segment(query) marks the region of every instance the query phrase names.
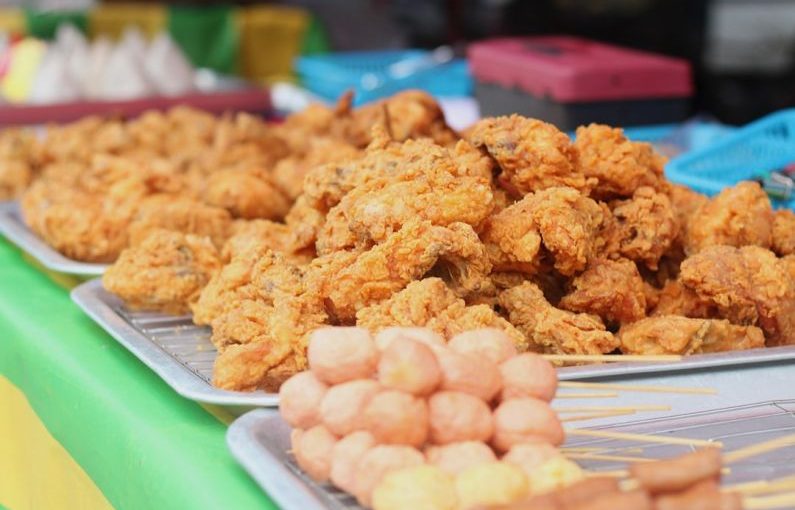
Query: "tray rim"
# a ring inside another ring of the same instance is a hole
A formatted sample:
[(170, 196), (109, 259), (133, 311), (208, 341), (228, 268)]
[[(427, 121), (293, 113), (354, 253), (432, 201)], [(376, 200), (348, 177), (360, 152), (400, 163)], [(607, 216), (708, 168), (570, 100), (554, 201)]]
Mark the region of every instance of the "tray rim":
[(116, 298), (103, 289), (100, 277), (76, 286), (70, 294), (74, 303), (106, 332), (154, 372), (168, 385), (181, 396), (197, 402), (225, 406), (255, 406), (274, 407), (278, 405), (278, 395), (260, 391), (250, 392), (237, 392), (217, 389), (202, 380), (159, 346), (140, 333), (115, 311), (108, 301)]
[(9, 241), (34, 258), (46, 268), (61, 273), (82, 276), (94, 276), (103, 274), (109, 265), (105, 264), (81, 262), (70, 259), (55, 250), (39, 238), (24, 222), (21, 216), (17, 201), (0, 202), (0, 233)]

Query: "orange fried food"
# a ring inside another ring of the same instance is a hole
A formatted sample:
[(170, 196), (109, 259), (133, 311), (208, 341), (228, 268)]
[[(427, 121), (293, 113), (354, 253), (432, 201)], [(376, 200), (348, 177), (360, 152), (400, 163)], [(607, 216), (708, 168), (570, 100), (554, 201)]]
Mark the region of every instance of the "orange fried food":
[(768, 346), (795, 344), (795, 284), (789, 274), (787, 265), (783, 263), (770, 251), (756, 246), (747, 246), (736, 248), (732, 246), (719, 245), (705, 248), (682, 263), (680, 281), (700, 298), (715, 306), (720, 316), (735, 324), (750, 325), (756, 324), (765, 332)]
[(228, 262), (237, 254), (253, 246), (264, 246), (283, 255), (288, 261), (298, 264), (302, 264), (310, 262), (314, 254), (311, 250), (297, 248), (295, 233), (286, 224), (265, 220), (253, 220), (249, 221), (237, 220), (232, 225), (232, 233), (223, 246), (221, 253), (224, 261)]
[(123, 251), (116, 262), (103, 274), (103, 285), (108, 291), (118, 295), (130, 309), (148, 310), (174, 314), (188, 313), (190, 305), (196, 301), (202, 289), (221, 265), (219, 254), (209, 239), (177, 232), (155, 229), (141, 243)]
[(0, 200), (9, 200), (17, 198), (28, 186), (32, 181), (38, 170), (40, 162), (40, 148), (39, 143), (33, 133), (25, 130), (8, 128), (0, 132)]
[(685, 286), (678, 280), (668, 280), (662, 289), (657, 293), (657, 302), (653, 310), (652, 315), (656, 316), (665, 315), (677, 315), (694, 318), (713, 318), (719, 316), (716, 306), (708, 300), (700, 298), (693, 290)]
[(772, 250), (779, 256), (795, 255), (795, 214), (792, 210), (786, 209), (782, 209), (775, 212), (772, 228)]
[(199, 201), (187, 197), (162, 194), (149, 196), (140, 202), (135, 215), (129, 226), (130, 243), (135, 244), (147, 236), (150, 231), (160, 228), (209, 237), (217, 247), (221, 248), (231, 232), (232, 220), (230, 214), (223, 208), (206, 205)]
[(356, 315), (356, 324), (374, 332), (390, 327), (398, 326), (407, 327), (416, 326), (429, 328), (448, 339), (461, 332), (483, 328), (495, 328), (504, 331), (514, 343), (519, 351), (527, 350), (528, 345), (523, 335), (507, 321), (495, 313), (491, 307), (484, 305), (467, 306), (441, 279), (432, 277), (412, 282), (404, 289), (388, 299), (359, 310)]
[(566, 186), (588, 193), (597, 180), (588, 178), (576, 169), (575, 162), (576, 158), (575, 151), (568, 136), (560, 131), (554, 126), (536, 119), (525, 118), (517, 115), (483, 119), (469, 130), (469, 139), (475, 146), (486, 150), (497, 163), (502, 170), (498, 180), (507, 190), (518, 196), (552, 187)]
[(294, 200), (300, 196), (303, 191), (304, 178), (311, 169), (322, 164), (331, 164), (361, 158), (361, 151), (343, 140), (327, 137), (309, 139), (307, 152), (290, 156), (280, 160), (273, 168), (272, 177), (273, 181), (290, 200)]
[(592, 196), (601, 199), (632, 196), (637, 188), (646, 186), (663, 191), (667, 186), (663, 173), (665, 159), (654, 151), (650, 144), (630, 141), (624, 136), (622, 129), (598, 124), (591, 124), (577, 128), (574, 146), (577, 153), (577, 171), (589, 178), (595, 178), (597, 182), (592, 192)]
[(619, 346), (618, 340), (607, 330), (598, 316), (582, 313), (574, 313), (553, 307), (545, 298), (540, 288), (533, 283), (528, 282), (502, 292), (499, 297), (499, 304), (507, 313), (510, 322), (523, 333), (529, 342), (544, 352), (570, 354), (598, 354), (611, 352)]
[(615, 260), (599, 259), (591, 262), (585, 272), (573, 279), (571, 285), (573, 290), (561, 299), (559, 307), (574, 312), (582, 312), (597, 315), (608, 324), (632, 323), (646, 316), (646, 298), (644, 292), (644, 283), (634, 262), (624, 259)]
[(709, 201), (709, 198), (705, 195), (697, 192), (685, 186), (679, 184), (669, 183), (668, 190), (668, 195), (675, 211), (680, 228), (680, 237), (683, 238), (687, 237), (687, 226), (690, 218), (695, 214), (698, 209)]
[(590, 258), (596, 255), (599, 232), (605, 217), (603, 211), (596, 202), (579, 193), (575, 188), (554, 187), (527, 194), (523, 199), (501, 211), (490, 218), (483, 236), (495, 269), (503, 271), (520, 271), (533, 274), (538, 271), (543, 261), (552, 264), (561, 274), (570, 275), (585, 268)]
[(793, 281), (795, 281), (795, 254), (791, 255), (788, 255), (780, 259), (780, 262), (784, 267), (790, 275)]
[(684, 355), (738, 350), (765, 347), (765, 339), (761, 329), (754, 326), (744, 326), (734, 325), (726, 320), (688, 318), (674, 315), (665, 315), (647, 318), (621, 327), (617, 335), (621, 345), (621, 351), (627, 354), (655, 355), (660, 354), (679, 354)]
[(701, 206), (689, 219), (685, 241), (685, 251), (689, 254), (693, 254), (708, 246), (719, 245), (741, 246), (754, 245), (769, 249), (772, 239), (772, 228), (774, 216), (770, 201), (766, 193), (757, 183), (746, 181), (724, 190), (708, 202)]
[(649, 187), (639, 187), (629, 199), (610, 202), (613, 220), (608, 221), (604, 233), (607, 254), (612, 257), (622, 256), (631, 260), (644, 263), (649, 269), (656, 270), (661, 257), (673, 246), (679, 232), (679, 225), (676, 218), (676, 213), (668, 196)]
[(211, 174), (206, 184), (202, 197), (207, 204), (228, 210), (233, 217), (248, 219), (282, 219), (287, 213), (291, 205), (290, 201), (274, 183), (268, 173), (262, 170), (254, 168), (246, 170), (233, 169), (223, 170)]

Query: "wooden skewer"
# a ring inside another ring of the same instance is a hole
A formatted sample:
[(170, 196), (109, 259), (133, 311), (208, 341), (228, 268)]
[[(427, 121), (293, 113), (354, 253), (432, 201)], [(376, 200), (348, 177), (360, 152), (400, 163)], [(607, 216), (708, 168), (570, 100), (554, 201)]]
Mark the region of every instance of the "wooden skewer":
[(584, 476), (591, 477), (604, 477), (621, 478), (625, 478), (629, 476), (629, 472), (626, 470), (615, 470), (611, 471), (586, 471)]
[(743, 508), (747, 510), (764, 510), (781, 508), (782, 509), (795, 507), (795, 492), (791, 493), (783, 494), (771, 496), (752, 498), (744, 498), (743, 503)]
[(784, 436), (771, 440), (756, 444), (724, 454), (724, 463), (731, 463), (754, 456), (795, 444), (795, 434)]
[(588, 411), (589, 412), (612, 412), (635, 411), (669, 411), (672, 407), (664, 405), (638, 405), (634, 406), (585, 406), (563, 407), (557, 407), (553, 409), (558, 413), (568, 413)]
[(724, 490), (728, 491), (739, 492), (747, 496), (758, 494), (766, 494), (788, 490), (795, 490), (795, 475), (768, 481), (763, 480), (725, 487)]
[(682, 359), (682, 355), (625, 355), (621, 354), (615, 355), (610, 355), (564, 354), (543, 354), (542, 356), (549, 361), (562, 362), (597, 362), (601, 361), (610, 362), (660, 362), (677, 361)]
[(629, 385), (605, 383), (582, 382), (570, 381), (562, 381), (558, 384), (560, 388), (577, 389), (599, 389), (625, 391), (630, 391), (660, 393), (706, 394), (716, 394), (717, 390), (710, 388), (682, 387), (670, 386), (657, 386)]
[(635, 410), (626, 410), (628, 411), (605, 412), (599, 412), (589, 413), (571, 416), (566, 417), (561, 419), (561, 422), (565, 422), (584, 421), (594, 419), (605, 418), (635, 414)]
[(600, 430), (595, 430), (580, 428), (567, 428), (564, 432), (568, 435), (628, 440), (632, 441), (668, 444), (686, 445), (715, 447), (722, 448), (722, 443), (716, 441), (658, 436), (654, 435), (636, 434), (615, 432)]
[(598, 452), (605, 451), (607, 448), (595, 447), (564, 447), (566, 446), (560, 448), (561, 451), (565, 453), (568, 452), (577, 453)]
[(644, 457), (621, 456), (609, 455), (604, 455), (596, 453), (570, 453), (564, 452), (565, 456), (571, 459), (590, 460), (599, 460), (623, 462), (633, 463), (636, 462), (653, 462), (656, 460)]
[(584, 392), (579, 393), (569, 393), (557, 394), (555, 398), (558, 399), (586, 398), (609, 398), (618, 397), (618, 393), (614, 392), (594, 392), (590, 393)]

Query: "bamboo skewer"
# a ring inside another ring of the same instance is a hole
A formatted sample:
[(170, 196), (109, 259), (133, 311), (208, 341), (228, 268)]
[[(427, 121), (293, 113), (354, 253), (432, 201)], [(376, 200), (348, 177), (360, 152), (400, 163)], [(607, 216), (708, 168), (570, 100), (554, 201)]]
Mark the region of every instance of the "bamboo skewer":
[(614, 392), (584, 392), (580, 393), (571, 393), (557, 394), (555, 398), (558, 399), (583, 398), (609, 398), (618, 397), (618, 393)]
[(595, 453), (564, 453), (565, 456), (571, 459), (588, 460), (599, 460), (623, 462), (627, 462), (631, 463), (638, 462), (655, 462), (655, 459), (641, 457), (606, 455)]
[(764, 453), (795, 444), (795, 434), (792, 434), (739, 449), (725, 454), (724, 459), (724, 463), (731, 463)]
[(629, 385), (606, 383), (576, 382), (574, 381), (562, 381), (558, 384), (560, 388), (575, 389), (599, 389), (625, 391), (631, 391), (657, 393), (671, 393), (694, 394), (717, 394), (717, 390), (710, 388), (682, 387), (670, 386), (657, 386)]
[(614, 439), (620, 439), (632, 441), (682, 445), (716, 447), (720, 448), (723, 446), (720, 442), (697, 439), (678, 438), (652, 435), (624, 433), (599, 430), (593, 430), (581, 428), (568, 428), (564, 430), (567, 435), (592, 437)]
[(559, 414), (563, 413), (584, 412), (613, 412), (636, 411), (667, 411), (671, 410), (671, 407), (666, 405), (636, 405), (634, 406), (582, 406), (566, 407), (552, 408)]
[(739, 492), (746, 496), (758, 494), (766, 494), (790, 490), (795, 492), (795, 475), (793, 475), (769, 481), (763, 480), (725, 487), (724, 490), (732, 492)]
[(626, 470), (614, 470), (610, 471), (586, 471), (584, 476), (591, 477), (602, 477), (621, 478), (625, 478), (629, 476), (629, 472)]
[(627, 411), (603, 412), (596, 412), (570, 416), (561, 419), (560, 421), (566, 423), (564, 422), (584, 421), (594, 419), (614, 417), (619, 416), (623, 416), (635, 414), (635, 410), (625, 410)]
[(744, 498), (743, 503), (743, 508), (746, 510), (765, 510), (783, 508), (792, 508), (795, 504), (795, 492), (772, 496), (749, 498)]
[(612, 355), (564, 354), (543, 354), (542, 356), (549, 361), (560, 362), (597, 362), (601, 361), (610, 362), (659, 362), (678, 361), (682, 359), (682, 355), (628, 355), (624, 354)]

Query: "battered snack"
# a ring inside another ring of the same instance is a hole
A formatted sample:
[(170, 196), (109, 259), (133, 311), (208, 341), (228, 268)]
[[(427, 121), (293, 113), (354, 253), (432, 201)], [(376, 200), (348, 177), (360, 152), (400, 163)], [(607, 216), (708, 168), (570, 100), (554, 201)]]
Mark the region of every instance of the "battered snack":
[(680, 354), (685, 355), (748, 349), (765, 347), (765, 338), (761, 329), (754, 326), (742, 326), (734, 325), (725, 320), (709, 319), (698, 319), (669, 315), (662, 315), (644, 319), (622, 327), (617, 335), (621, 345), (621, 351), (628, 354)]

